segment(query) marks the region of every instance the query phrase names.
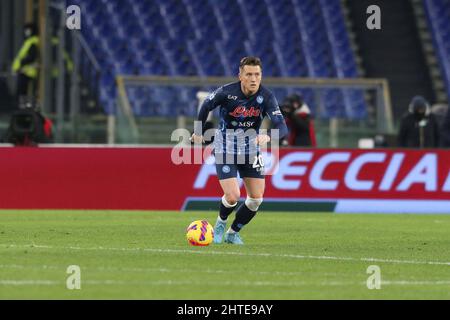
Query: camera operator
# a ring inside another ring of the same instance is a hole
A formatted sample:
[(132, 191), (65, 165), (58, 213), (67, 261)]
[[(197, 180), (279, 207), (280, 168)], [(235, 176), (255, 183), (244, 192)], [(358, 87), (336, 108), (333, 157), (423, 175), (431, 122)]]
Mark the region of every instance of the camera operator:
[(292, 94), (285, 99), (281, 107), (281, 110), (285, 118), (289, 131), (288, 139), (282, 142), (283, 145), (307, 147), (316, 147), (315, 132), (310, 110), (306, 103), (303, 101), (303, 97), (297, 94)]
[(24, 27), (23, 34), (24, 32), (24, 42), (13, 62), (12, 69), (13, 73), (17, 75), (17, 102), (19, 103), (28, 97), (35, 97), (38, 85), (39, 67), (39, 45), (40, 47), (37, 24), (27, 23)]
[(51, 120), (43, 116), (38, 107), (36, 107), (31, 103), (24, 105), (18, 110), (14, 112), (11, 118), (8, 130), (7, 130), (4, 142), (13, 144), (17, 146), (35, 146), (39, 143), (49, 143), (53, 142), (53, 138), (52, 129), (53, 125)]

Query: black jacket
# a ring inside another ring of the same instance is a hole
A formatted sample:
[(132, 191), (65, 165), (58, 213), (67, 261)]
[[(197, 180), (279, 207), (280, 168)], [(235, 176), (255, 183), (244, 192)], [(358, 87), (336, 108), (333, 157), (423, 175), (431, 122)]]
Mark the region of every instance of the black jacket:
[(309, 116), (305, 117), (300, 116), (297, 114), (292, 114), (286, 121), (287, 125), (290, 130), (289, 141), (290, 145), (299, 146), (305, 146), (309, 147), (313, 145), (311, 138), (310, 127), (310, 120)]
[(449, 107), (441, 127), (441, 146), (445, 148), (450, 148), (450, 107)]
[(398, 138), (398, 146), (408, 148), (435, 148), (439, 147), (439, 128), (435, 116), (429, 112), (421, 121), (412, 113), (408, 112), (401, 120)]

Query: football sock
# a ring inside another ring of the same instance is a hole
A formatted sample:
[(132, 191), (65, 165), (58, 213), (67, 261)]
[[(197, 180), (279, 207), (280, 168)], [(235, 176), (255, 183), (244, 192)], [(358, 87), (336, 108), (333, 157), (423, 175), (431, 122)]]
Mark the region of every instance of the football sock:
[(236, 217), (231, 226), (231, 229), (236, 232), (238, 232), (253, 219), (257, 212), (251, 210), (247, 207), (246, 203), (243, 203), (239, 208), (236, 213)]
[(219, 216), (222, 221), (226, 221), (228, 217), (233, 211), (234, 209), (237, 205), (237, 203), (233, 204), (235, 205), (230, 205), (226, 200), (224, 195), (222, 198), (222, 199), (220, 207), (220, 211)]
[(227, 220), (223, 220), (220, 216), (220, 214), (217, 219), (218, 222), (225, 223), (227, 222)]

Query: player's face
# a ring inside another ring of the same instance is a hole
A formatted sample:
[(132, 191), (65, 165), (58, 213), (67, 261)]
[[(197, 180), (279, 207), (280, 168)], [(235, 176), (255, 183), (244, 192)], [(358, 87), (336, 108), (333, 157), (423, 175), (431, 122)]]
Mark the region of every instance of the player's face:
[(262, 72), (260, 66), (251, 66), (247, 65), (240, 69), (239, 77), (241, 84), (242, 90), (245, 95), (252, 95), (256, 93), (259, 89), (261, 82), (262, 76)]

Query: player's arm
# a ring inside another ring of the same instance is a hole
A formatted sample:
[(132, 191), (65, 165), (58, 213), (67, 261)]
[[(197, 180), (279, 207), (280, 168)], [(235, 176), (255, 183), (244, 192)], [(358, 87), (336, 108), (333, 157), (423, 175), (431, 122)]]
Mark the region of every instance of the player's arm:
[[(288, 129), (284, 118), (279, 107), (279, 105), (275, 96), (272, 96), (266, 109), (266, 114), (270, 119), (272, 123), (272, 130), (278, 130), (278, 137), (276, 137), (280, 140), (287, 136), (288, 132)], [(269, 140), (270, 142), (270, 138), (269, 136)]]
[(201, 107), (198, 115), (197, 120), (199, 124), (194, 126), (194, 132), (191, 139), (195, 143), (200, 143), (204, 142), (203, 137), (203, 133), (205, 128), (205, 124), (207, 120), (209, 113), (213, 110), (218, 106), (219, 106), (222, 100), (223, 96), (223, 87), (221, 87), (214, 92), (205, 99)]

